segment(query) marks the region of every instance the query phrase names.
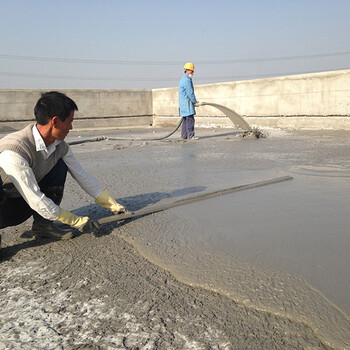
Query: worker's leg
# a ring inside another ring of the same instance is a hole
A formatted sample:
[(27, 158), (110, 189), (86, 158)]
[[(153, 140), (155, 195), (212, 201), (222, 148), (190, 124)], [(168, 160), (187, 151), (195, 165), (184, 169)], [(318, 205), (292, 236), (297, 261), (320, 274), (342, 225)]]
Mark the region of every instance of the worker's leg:
[[(59, 205), (62, 201), (64, 189), (64, 185), (66, 180), (67, 172), (67, 166), (61, 158), (52, 170), (39, 182), (39, 186), (42, 192), (56, 204)], [(48, 238), (56, 240), (67, 239), (73, 238), (74, 234), (72, 230), (64, 230), (59, 228), (51, 221), (44, 218), (37, 213), (33, 211), (33, 216), (34, 220), (32, 228), (32, 232), (35, 236)]]
[(4, 199), (1, 210), (0, 219), (0, 228), (4, 228), (10, 226), (15, 226), (20, 224), (27, 220), (32, 214), (32, 210), (22, 197), (18, 198), (8, 198)]
[(193, 115), (187, 117), (187, 138), (190, 139), (194, 137), (194, 130), (195, 120)]
[(183, 120), (182, 122), (181, 137), (183, 139), (187, 139), (187, 117), (183, 117), (182, 120)]
[(3, 189), (1, 178), (0, 180), (0, 229), (10, 226), (15, 226), (20, 224), (27, 220), (31, 216), (33, 212), (32, 210), (23, 198), (17, 196), (13, 197), (15, 191)]
[(59, 159), (55, 166), (54, 166), (51, 170), (39, 183), (40, 188), (42, 191), (46, 188), (55, 187), (64, 187), (66, 179), (68, 169), (67, 166), (62, 159)]
[(39, 186), (41, 190), (48, 198), (52, 199), (55, 204), (59, 205), (61, 202), (63, 197), (64, 187), (67, 175), (68, 170), (67, 166), (61, 158), (50, 172), (39, 182)]
[[(0, 228), (4, 228), (10, 226), (16, 226), (28, 219), (33, 213), (33, 211), (24, 199), (20, 195), (13, 185), (3, 187), (1, 179), (0, 180)], [(67, 167), (61, 158), (54, 168), (40, 181), (39, 186), (42, 192), (48, 197), (54, 201), (58, 205), (62, 201), (63, 191), (67, 173)], [(40, 215), (34, 212), (34, 216), (41, 217)]]

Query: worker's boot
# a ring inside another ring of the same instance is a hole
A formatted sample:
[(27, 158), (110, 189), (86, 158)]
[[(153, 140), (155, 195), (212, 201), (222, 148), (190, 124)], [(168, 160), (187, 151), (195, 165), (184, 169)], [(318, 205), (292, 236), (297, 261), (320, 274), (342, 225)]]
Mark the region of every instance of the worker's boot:
[[(32, 227), (32, 234), (37, 237), (48, 238), (54, 240), (66, 240), (70, 239), (74, 237), (74, 233), (72, 229), (64, 230), (66, 229), (61, 229), (54, 224), (53, 221), (48, 220), (39, 215), (38, 213), (34, 212), (33, 215), (34, 221)], [(52, 199), (55, 204), (59, 205), (62, 199), (63, 195), (63, 187), (49, 187), (44, 192), (48, 198)]]

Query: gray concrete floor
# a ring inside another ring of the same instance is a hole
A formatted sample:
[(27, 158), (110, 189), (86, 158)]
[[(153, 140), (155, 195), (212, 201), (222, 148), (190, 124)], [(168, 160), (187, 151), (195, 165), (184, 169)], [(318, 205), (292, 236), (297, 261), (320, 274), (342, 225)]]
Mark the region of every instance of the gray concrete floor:
[[(232, 129), (197, 129), (198, 141), (179, 141), (180, 132), (163, 141), (150, 141), (146, 139), (164, 135), (171, 130), (146, 128), (96, 131), (72, 131), (66, 141), (102, 136), (146, 138), (138, 141), (108, 140), (71, 146), (73, 151), (84, 167), (107, 187), (119, 201), (133, 211), (197, 194), (287, 175), (294, 176), (291, 181), (220, 197), (124, 222), (118, 226), (109, 223), (93, 235), (81, 235), (69, 243), (51, 243), (34, 241), (24, 232), (30, 228), (30, 221), (16, 227), (3, 230), (4, 257), (1, 266), (6, 276), (2, 281), (2, 332), (10, 341), (0, 338), (5, 345), (36, 344), (38, 328), (47, 336), (52, 331), (55, 345), (74, 344), (98, 344), (119, 348), (139, 345), (162, 349), (209, 348), (327, 348), (345, 348), (350, 346), (349, 251), (348, 226), (350, 164), (348, 157), (350, 146), (350, 132), (334, 131), (287, 131), (271, 130), (265, 139), (240, 139)], [(79, 214), (99, 218), (110, 214), (100, 208), (69, 177), (62, 206)], [(25, 312), (24, 325), (32, 325), (25, 330), (16, 323), (22, 306), (21, 301), (30, 303)], [(39, 309), (36, 322), (33, 310), (40, 301), (46, 311)], [(59, 310), (59, 295), (65, 309)], [(92, 325), (97, 316), (99, 328)], [(36, 289), (42, 291), (42, 295), (35, 294)], [(80, 334), (74, 327), (80, 325)], [(55, 294), (55, 302), (49, 298)]]

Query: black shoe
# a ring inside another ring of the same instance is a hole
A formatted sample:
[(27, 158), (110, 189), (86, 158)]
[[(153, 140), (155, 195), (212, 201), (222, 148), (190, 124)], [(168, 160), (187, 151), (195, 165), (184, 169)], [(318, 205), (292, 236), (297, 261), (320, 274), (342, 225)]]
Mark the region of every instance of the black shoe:
[(73, 230), (67, 230), (61, 229), (58, 227), (51, 221), (43, 219), (44, 220), (37, 220), (39, 221), (34, 220), (32, 227), (32, 234), (36, 237), (44, 238), (48, 238), (54, 240), (68, 240), (73, 238), (74, 234)]
[[(68, 230), (61, 229), (55, 225), (52, 221), (46, 219), (39, 215), (38, 213), (34, 212), (33, 215), (34, 220), (32, 227), (32, 234), (37, 237), (46, 238), (54, 240), (68, 240), (74, 237), (74, 232), (72, 229)], [(63, 192), (64, 188), (62, 187), (48, 187), (42, 189), (43, 193), (49, 198), (56, 204), (59, 205), (61, 201), (63, 196)]]

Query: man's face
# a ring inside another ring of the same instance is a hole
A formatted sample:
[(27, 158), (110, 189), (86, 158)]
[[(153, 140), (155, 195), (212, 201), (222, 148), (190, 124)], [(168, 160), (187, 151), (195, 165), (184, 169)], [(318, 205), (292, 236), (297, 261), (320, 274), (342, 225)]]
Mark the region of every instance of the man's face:
[(52, 135), (55, 139), (62, 141), (67, 135), (72, 128), (72, 124), (74, 116), (74, 111), (71, 111), (70, 115), (63, 122), (60, 118), (56, 117), (55, 116), (52, 120), (53, 124)]
[(193, 75), (194, 73), (194, 71), (192, 70), (186, 70), (186, 74), (189, 75)]

